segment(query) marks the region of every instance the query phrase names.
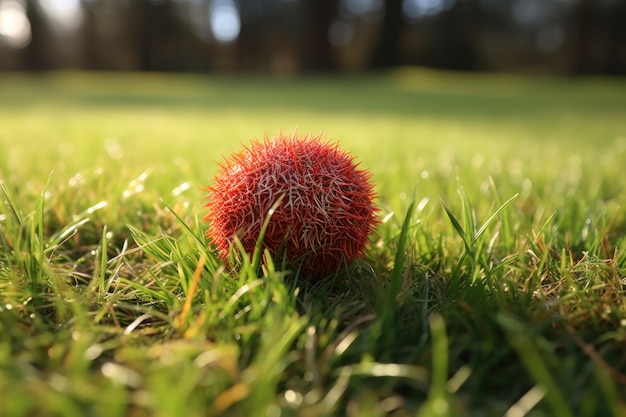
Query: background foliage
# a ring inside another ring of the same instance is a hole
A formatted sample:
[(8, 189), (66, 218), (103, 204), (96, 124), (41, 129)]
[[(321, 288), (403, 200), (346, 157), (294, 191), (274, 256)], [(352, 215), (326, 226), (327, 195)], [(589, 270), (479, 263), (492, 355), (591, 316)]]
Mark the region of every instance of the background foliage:
[(193, 71), (237, 71), (288, 74), (316, 71), (353, 71), (402, 65), (417, 65), (462, 70), (625, 74), (626, 70), (626, 0), (242, 0), (0, 0), (0, 70), (89, 69), (110, 70)]

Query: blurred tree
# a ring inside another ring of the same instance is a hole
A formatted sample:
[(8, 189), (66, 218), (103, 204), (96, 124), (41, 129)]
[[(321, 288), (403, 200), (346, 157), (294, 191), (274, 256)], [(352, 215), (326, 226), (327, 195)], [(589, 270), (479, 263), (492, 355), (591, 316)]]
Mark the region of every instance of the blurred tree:
[(478, 23), (482, 18), (477, 0), (465, 0), (465, 1), (449, 3), (451, 6), (431, 15), (425, 14), (415, 21), (405, 24), (402, 39), (401, 57), (395, 60), (396, 63), (416, 65), (423, 65), (441, 68), (459, 70), (473, 70), (480, 69), (477, 44), (479, 36)]
[[(357, 70), (405, 65), (423, 65), (463, 70), (530, 70), (587, 73), (626, 74), (626, 0), (271, 0), (82, 0), (78, 3), (65, 0), (25, 0), (32, 39), (22, 50), (0, 39), (0, 68), (37, 70), (71, 68), (176, 71), (257, 71), (283, 73), (310, 71)], [(231, 24), (229, 38), (219, 38), (214, 26)], [(226, 21), (215, 14), (219, 7), (231, 9)]]
[(382, 25), (382, 29), (377, 47), (372, 63), (372, 67), (389, 67), (403, 63), (401, 59), (400, 48), (400, 35), (404, 27), (406, 22), (402, 14), (402, 6), (403, 0), (385, 0), (384, 18)]
[(85, 5), (84, 10), (84, 21), (83, 36), (84, 40), (83, 45), (83, 56), (85, 68), (91, 70), (100, 69), (100, 65), (96, 47), (98, 40), (98, 34), (96, 28), (96, 15), (93, 4), (95, 2), (84, 2)]
[(127, 20), (131, 28), (130, 35), (134, 47), (139, 58), (139, 69), (146, 71), (180, 71), (185, 69), (183, 66), (184, 62), (180, 54), (180, 43), (182, 24), (175, 16), (173, 3), (168, 1), (133, 0), (127, 13), (129, 17)]
[(477, 70), (476, 46), (477, 34), (476, 23), (480, 18), (477, 8), (477, 1), (465, 1), (458, 2), (449, 10), (441, 13), (438, 25), (433, 28), (435, 41), (432, 48), (431, 61), (433, 66), (449, 69), (460, 70)]
[(603, 1), (591, 0), (580, 0), (575, 17), (575, 22), (577, 29), (573, 47), (573, 71), (579, 73), (603, 73), (626, 74), (626, 1), (620, 0), (607, 0)]
[(34, 1), (27, 2), (27, 17), (30, 22), (31, 30), (31, 40), (24, 52), (24, 67), (29, 70), (38, 71), (50, 68), (50, 64), (46, 58), (46, 50), (49, 49), (46, 41), (51, 35), (46, 24), (45, 15), (42, 14), (41, 10)]
[(311, 0), (301, 1), (304, 4), (303, 8), (306, 16), (311, 17), (303, 22), (305, 26), (305, 34), (301, 41), (299, 48), (299, 57), (303, 67), (312, 70), (321, 70), (325, 71), (330, 70), (337, 69), (337, 65), (334, 61), (328, 36), (329, 29), (337, 12), (338, 0), (329, 0), (321, 1)]

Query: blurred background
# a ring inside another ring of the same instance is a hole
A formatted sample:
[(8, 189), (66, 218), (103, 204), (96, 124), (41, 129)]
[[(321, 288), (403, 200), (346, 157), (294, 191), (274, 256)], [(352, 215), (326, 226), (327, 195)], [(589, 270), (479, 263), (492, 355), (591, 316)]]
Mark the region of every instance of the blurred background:
[(566, 74), (626, 74), (626, 0), (0, 0), (0, 71), (72, 69), (219, 72), (256, 72), (288, 75), (308, 72), (357, 71), (404, 65), (415, 65), (467, 71), (515, 71)]

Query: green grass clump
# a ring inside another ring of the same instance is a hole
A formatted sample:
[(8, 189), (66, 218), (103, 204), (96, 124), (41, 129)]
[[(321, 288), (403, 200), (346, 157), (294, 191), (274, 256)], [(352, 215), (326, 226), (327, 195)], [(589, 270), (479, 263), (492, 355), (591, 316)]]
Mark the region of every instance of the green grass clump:
[[(284, 79), (123, 74), (53, 73), (38, 76), (7, 74), (0, 77), (0, 413), (4, 416), (174, 416), (225, 415), (240, 416), (344, 415), (353, 416), (620, 416), (626, 414), (626, 210), (626, 116), (626, 83), (613, 79), (548, 79), (495, 75), (471, 75), (404, 69), (372, 76)], [(245, 256), (234, 271), (224, 267), (205, 238), (203, 187), (210, 182), (218, 161), (250, 139), (296, 129), (302, 133), (323, 131), (356, 155), (375, 177), (381, 221), (364, 257), (345, 271), (318, 283), (303, 282), (266, 255)]]

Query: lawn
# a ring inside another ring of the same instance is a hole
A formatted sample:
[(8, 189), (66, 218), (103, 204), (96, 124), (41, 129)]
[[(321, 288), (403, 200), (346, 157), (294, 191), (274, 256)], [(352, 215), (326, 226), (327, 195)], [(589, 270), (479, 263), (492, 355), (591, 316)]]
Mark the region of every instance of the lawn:
[[(626, 80), (602, 78), (532, 78), (509, 75), (459, 74), (406, 68), (374, 75), (283, 78), (107, 73), (1, 74), (0, 80), (0, 416), (385, 416), (626, 416), (626, 130)], [(304, 281), (267, 257), (261, 266), (252, 261), (234, 270), (226, 269), (205, 237), (205, 191), (222, 159), (254, 138), (294, 132), (321, 133), (338, 142), (374, 174), (381, 221), (363, 257), (343, 272), (316, 283)]]

